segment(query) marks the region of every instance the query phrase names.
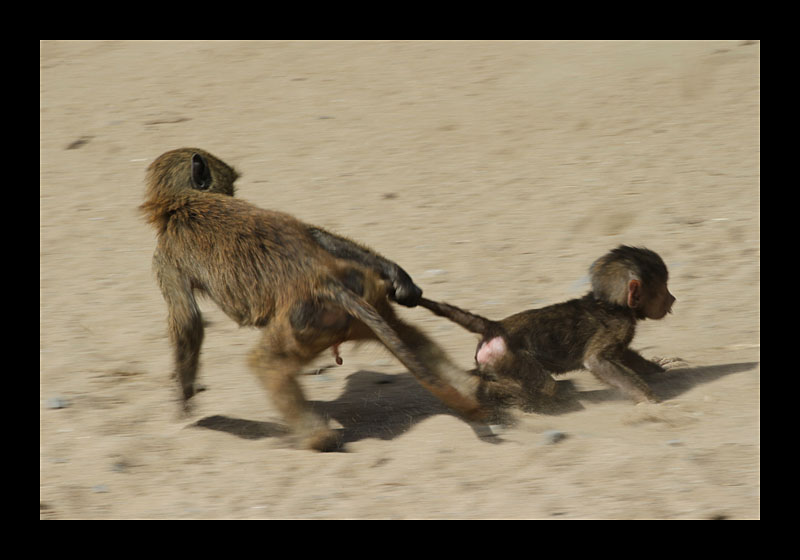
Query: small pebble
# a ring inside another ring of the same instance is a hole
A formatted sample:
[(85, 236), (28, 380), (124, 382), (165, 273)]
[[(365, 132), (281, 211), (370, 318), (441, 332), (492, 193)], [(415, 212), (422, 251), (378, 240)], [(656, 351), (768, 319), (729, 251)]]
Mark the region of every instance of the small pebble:
[(66, 150), (78, 149), (89, 142), (93, 137), (91, 136), (82, 136), (65, 147)]
[(549, 444), (554, 444), (566, 439), (567, 435), (563, 432), (556, 430), (549, 430), (543, 433), (543, 439), (544, 443)]
[(45, 404), (46, 408), (51, 409), (60, 409), (65, 408), (69, 406), (69, 402), (65, 398), (61, 397), (54, 397), (47, 399)]

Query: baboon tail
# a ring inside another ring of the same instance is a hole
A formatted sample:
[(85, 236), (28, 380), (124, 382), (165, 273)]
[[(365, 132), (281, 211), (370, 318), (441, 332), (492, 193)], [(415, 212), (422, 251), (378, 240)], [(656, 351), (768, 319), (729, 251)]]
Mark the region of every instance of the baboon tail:
[(448, 319), (461, 326), (471, 332), (483, 335), (487, 334), (495, 327), (495, 322), (483, 317), (461, 309), (446, 303), (442, 303), (430, 300), (426, 298), (420, 298), (418, 305), (424, 307), (437, 315)]
[(328, 287), (328, 296), (342, 307), (347, 313), (364, 323), (402, 364), (414, 375), (423, 386), (452, 408), (470, 419), (475, 420), (483, 419), (486, 413), (474, 397), (470, 395), (465, 395), (458, 391), (451, 385), (428, 368), (407, 346), (374, 307), (361, 297), (338, 282), (331, 282)]

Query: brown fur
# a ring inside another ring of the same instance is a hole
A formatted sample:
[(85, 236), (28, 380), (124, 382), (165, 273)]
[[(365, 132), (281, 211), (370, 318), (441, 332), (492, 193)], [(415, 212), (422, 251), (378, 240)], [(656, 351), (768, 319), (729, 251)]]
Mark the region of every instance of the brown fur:
[(476, 352), (478, 371), (484, 379), (484, 390), (502, 400), (524, 405), (554, 394), (556, 387), (551, 375), (585, 367), (603, 381), (621, 390), (635, 401), (658, 402), (657, 398), (637, 373), (650, 373), (663, 370), (660, 365), (646, 360), (628, 347), (634, 336), (637, 321), (647, 318), (660, 319), (670, 312), (675, 299), (667, 288), (668, 272), (661, 258), (654, 252), (646, 249), (620, 246), (594, 262), (590, 269), (592, 291), (584, 297), (534, 310), (523, 311), (499, 321), (493, 321), (450, 305), (423, 298), (418, 303), (436, 314), (445, 317), (482, 336)]
[[(337, 435), (311, 410), (295, 377), (302, 367), (326, 349), (349, 340), (378, 339), (432, 392), (467, 418), (478, 419), (485, 414), (475, 398), (476, 384), (466, 373), (446, 370), (444, 354), (417, 329), (399, 320), (387, 298), (401, 292), (414, 302), (421, 293), (400, 268), (365, 248), (308, 225), (287, 214), (259, 208), (233, 197), (237, 173), (233, 168), (204, 150), (185, 148), (164, 153), (148, 167), (146, 200), (141, 208), (157, 232), (158, 239), (153, 264), (167, 306), (170, 338), (175, 350), (175, 368), (184, 404), (195, 394), (200, 349), (205, 331), (194, 293), (205, 294), (239, 325), (263, 328), (262, 343), (250, 354), (250, 365), (295, 433), (311, 448), (323, 450), (337, 447)], [(337, 256), (351, 249), (356, 260)]]

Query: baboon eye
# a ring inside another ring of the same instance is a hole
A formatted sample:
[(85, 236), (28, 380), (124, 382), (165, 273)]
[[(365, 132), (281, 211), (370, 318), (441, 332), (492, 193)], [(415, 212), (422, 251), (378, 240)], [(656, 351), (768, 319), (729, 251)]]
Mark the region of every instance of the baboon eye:
[(199, 154), (193, 154), (191, 164), (191, 177), (194, 188), (201, 190), (207, 190), (211, 185), (211, 176), (209, 168), (204, 158)]

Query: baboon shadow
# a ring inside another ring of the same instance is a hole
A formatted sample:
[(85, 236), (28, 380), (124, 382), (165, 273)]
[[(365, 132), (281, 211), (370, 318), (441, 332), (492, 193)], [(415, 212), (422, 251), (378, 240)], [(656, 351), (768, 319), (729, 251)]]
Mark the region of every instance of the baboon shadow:
[(440, 414), (453, 414), (448, 408), (419, 384), (410, 373), (390, 374), (360, 370), (347, 377), (345, 389), (335, 401), (312, 401), (312, 405), (317, 412), (338, 422), (343, 428), (343, 444), (370, 438), (390, 440), (406, 432), (417, 423), (432, 416)]
[(289, 430), (283, 425), (271, 422), (255, 421), (219, 415), (213, 415), (202, 418), (190, 426), (226, 432), (244, 439), (249, 439), (254, 440), (272, 437), (282, 437), (289, 434)]
[[(310, 405), (318, 414), (338, 422), (342, 427), (342, 444), (369, 438), (390, 440), (404, 433), (415, 424), (428, 417), (439, 414), (452, 414), (442, 403), (426, 390), (409, 374), (389, 374), (367, 371), (358, 371), (348, 376), (345, 389), (335, 401), (310, 401)], [(286, 426), (274, 422), (256, 421), (217, 415), (201, 418), (193, 426), (226, 432), (244, 439), (257, 439), (289, 436), (289, 431)]]
[[(714, 381), (725, 376), (754, 369), (760, 362), (745, 362), (708, 366), (686, 367), (678, 367), (662, 372), (642, 376), (656, 395), (663, 400), (668, 400), (676, 397), (697, 386)], [(608, 389), (582, 391), (578, 393), (578, 399), (595, 402), (619, 400), (627, 399), (621, 392), (608, 387)]]
[[(410, 373), (390, 374), (360, 370), (348, 376), (343, 393), (335, 401), (310, 401), (311, 406), (318, 414), (338, 422), (342, 427), (342, 444), (373, 438), (384, 440), (391, 440), (403, 434), (416, 424), (429, 417), (442, 414), (456, 416), (445, 405), (420, 385)], [(289, 436), (289, 431), (285, 426), (277, 423), (236, 418), (220, 415), (212, 415), (195, 422), (193, 426), (226, 432), (244, 439), (257, 439)], [(550, 406), (536, 412), (547, 414), (558, 414), (583, 407), (573, 399), (571, 402)], [(499, 437), (480, 438), (489, 443), (499, 443), (503, 440)], [(570, 385), (570, 381), (561, 381), (558, 385)]]
[[(311, 406), (320, 414), (336, 421), (342, 426), (342, 444), (370, 438), (390, 440), (403, 434), (416, 424), (429, 417), (441, 414), (454, 415), (449, 409), (420, 385), (411, 374), (388, 374), (361, 370), (348, 376), (345, 389), (335, 401), (310, 401)], [(732, 374), (754, 369), (759, 362), (746, 362), (709, 366), (676, 368), (643, 377), (658, 397), (664, 400), (674, 398), (697, 386)], [(242, 419), (219, 415), (212, 415), (197, 421), (193, 426), (226, 432), (244, 439), (283, 438), (289, 435), (288, 429), (280, 423)], [(586, 391), (576, 391), (570, 380), (562, 380), (557, 382), (567, 396), (558, 402), (530, 408), (526, 412), (554, 415), (569, 413), (584, 408), (578, 401), (601, 402), (627, 399), (622, 393), (612, 388)], [(500, 443), (500, 438), (487, 438), (490, 443)]]

